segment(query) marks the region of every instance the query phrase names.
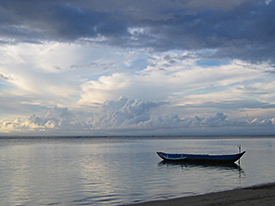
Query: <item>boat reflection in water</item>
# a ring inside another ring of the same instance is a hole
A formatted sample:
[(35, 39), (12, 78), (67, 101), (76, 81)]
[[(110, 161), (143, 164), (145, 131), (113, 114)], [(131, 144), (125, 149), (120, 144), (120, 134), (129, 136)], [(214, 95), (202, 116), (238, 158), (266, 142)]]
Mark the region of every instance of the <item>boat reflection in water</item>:
[(220, 163), (216, 164), (211, 162), (200, 163), (192, 162), (182, 162), (168, 161), (164, 160), (160, 162), (159, 161), (159, 166), (164, 166), (181, 167), (201, 167), (205, 168), (228, 169), (241, 169), (240, 165), (239, 165), (235, 163), (223, 163), (225, 164)]
[(207, 162), (201, 163), (203, 162), (190, 162), (172, 161), (168, 161), (164, 160), (158, 163), (159, 168), (160, 167), (165, 167), (168, 169), (177, 169), (179, 168), (189, 170), (189, 169), (208, 170), (213, 170), (217, 172), (219, 171), (224, 172), (224, 171), (233, 172), (239, 174), (239, 178), (242, 178), (240, 177), (245, 176), (245, 174), (243, 170), (240, 165), (240, 162), (239, 164), (233, 163), (223, 163)]

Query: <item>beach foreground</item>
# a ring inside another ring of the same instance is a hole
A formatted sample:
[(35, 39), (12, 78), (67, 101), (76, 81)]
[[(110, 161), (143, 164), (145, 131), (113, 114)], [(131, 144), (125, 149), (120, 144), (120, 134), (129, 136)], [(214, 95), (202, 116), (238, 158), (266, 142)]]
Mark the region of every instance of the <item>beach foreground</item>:
[(275, 182), (270, 184), (250, 187), (221, 192), (213, 193), (202, 195), (173, 199), (169, 200), (157, 201), (133, 204), (133, 206), (176, 206), (180, 205), (197, 206), (218, 206), (222, 205), (227, 206), (250, 206), (254, 205), (254, 206), (258, 205), (265, 206), (275, 206)]

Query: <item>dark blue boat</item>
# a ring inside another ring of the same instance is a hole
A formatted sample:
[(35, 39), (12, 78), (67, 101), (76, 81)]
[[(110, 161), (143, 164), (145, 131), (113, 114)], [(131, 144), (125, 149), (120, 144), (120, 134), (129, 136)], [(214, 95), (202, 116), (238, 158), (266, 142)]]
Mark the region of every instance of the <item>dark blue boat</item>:
[(168, 161), (174, 161), (193, 162), (205, 162), (224, 163), (233, 163), (240, 159), (244, 154), (245, 152), (244, 150), (243, 152), (235, 154), (225, 155), (221, 155), (195, 154), (170, 154), (162, 152), (157, 152), (157, 153), (163, 160)]

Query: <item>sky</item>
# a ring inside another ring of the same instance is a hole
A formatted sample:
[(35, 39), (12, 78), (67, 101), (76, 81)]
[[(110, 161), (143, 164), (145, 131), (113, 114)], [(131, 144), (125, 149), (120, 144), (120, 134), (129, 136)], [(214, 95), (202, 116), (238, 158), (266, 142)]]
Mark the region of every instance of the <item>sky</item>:
[(111, 0), (16, 0), (10, 1), (0, 0), (0, 135), (159, 135), (260, 135), (275, 134), (275, 8), (275, 2), (271, 0)]

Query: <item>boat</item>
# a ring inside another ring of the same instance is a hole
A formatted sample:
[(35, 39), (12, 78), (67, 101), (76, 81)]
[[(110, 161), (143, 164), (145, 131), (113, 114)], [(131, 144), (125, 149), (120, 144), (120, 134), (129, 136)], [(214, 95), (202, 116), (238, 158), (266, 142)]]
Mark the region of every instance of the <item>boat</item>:
[(204, 162), (223, 163), (233, 163), (240, 159), (245, 153), (245, 151), (235, 154), (221, 155), (197, 154), (173, 154), (161, 152), (157, 152), (158, 156), (164, 160), (165, 161), (172, 161), (177, 162), (175, 161), (186, 162)]

